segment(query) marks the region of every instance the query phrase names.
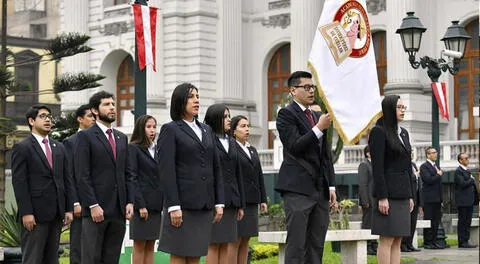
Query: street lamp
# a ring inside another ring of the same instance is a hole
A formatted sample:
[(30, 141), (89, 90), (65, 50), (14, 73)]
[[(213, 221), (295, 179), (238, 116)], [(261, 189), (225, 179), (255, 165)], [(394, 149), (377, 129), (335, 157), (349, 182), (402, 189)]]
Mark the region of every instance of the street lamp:
[[(446, 49), (441, 52), (440, 58), (436, 59), (425, 56), (416, 61), (416, 54), (420, 48), (422, 35), (426, 30), (418, 18), (414, 16), (414, 12), (407, 12), (407, 17), (404, 18), (400, 27), (395, 33), (400, 34), (404, 50), (408, 53), (411, 66), (415, 69), (422, 68), (427, 68), (427, 73), (432, 82), (437, 82), (442, 72), (448, 71), (453, 75), (458, 74), (458, 64), (463, 57), (467, 41), (472, 38), (467, 34), (463, 26), (458, 25), (459, 21), (452, 21), (452, 25), (448, 28), (443, 38), (440, 40), (444, 42)], [(438, 157), (437, 164), (440, 165), (440, 153), (441, 151), (439, 141), (439, 111), (437, 102), (434, 94), (432, 91), (432, 146), (438, 151)], [(440, 222), (437, 235), (437, 243), (443, 246), (447, 247), (445, 239), (446, 238), (442, 223)], [(449, 61), (446, 61), (442, 55), (449, 57)]]
[[(437, 59), (426, 56), (420, 58), (420, 61), (416, 61), (416, 54), (420, 48), (422, 36), (426, 29), (417, 17), (414, 16), (414, 12), (407, 12), (407, 17), (404, 18), (400, 27), (395, 33), (400, 34), (404, 50), (409, 56), (409, 62), (414, 69), (423, 68), (427, 68), (427, 73), (432, 82), (437, 82), (442, 72), (448, 71), (454, 76), (458, 71), (458, 66), (460, 61), (463, 57), (467, 42), (470, 37), (462, 26), (458, 24), (460, 21), (452, 21), (452, 25), (448, 28), (443, 38), (440, 40), (444, 42), (446, 49), (441, 52), (441, 56)], [(437, 150), (439, 159), (440, 157), (439, 132), (439, 115), (438, 104), (432, 91), (432, 146)], [(448, 61), (443, 58), (444, 55), (448, 57)], [(440, 159), (437, 161), (440, 165)]]

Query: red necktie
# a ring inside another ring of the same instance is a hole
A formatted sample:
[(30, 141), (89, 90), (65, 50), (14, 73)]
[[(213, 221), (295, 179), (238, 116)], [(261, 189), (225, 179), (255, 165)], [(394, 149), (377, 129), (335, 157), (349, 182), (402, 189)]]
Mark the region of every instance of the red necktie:
[(114, 157), (115, 161), (116, 159), (116, 148), (114, 139), (112, 135), (112, 129), (107, 129), (106, 133), (108, 134), (108, 140), (112, 149)]
[(311, 125), (312, 128), (313, 126), (314, 128), (315, 124), (312, 113), (310, 109), (306, 109), (305, 112), (306, 116), (309, 121)]
[(46, 157), (49, 164), (52, 169), (53, 167), (52, 153), (50, 147), (48, 143), (48, 139), (44, 138), (42, 141), (43, 144), (44, 142), (46, 153)]

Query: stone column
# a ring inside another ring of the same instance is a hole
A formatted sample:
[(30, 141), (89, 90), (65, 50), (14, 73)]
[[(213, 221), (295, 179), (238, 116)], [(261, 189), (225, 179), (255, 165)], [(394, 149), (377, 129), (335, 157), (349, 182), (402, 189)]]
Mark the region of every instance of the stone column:
[[(89, 1), (77, 1), (63, 0), (63, 10), (62, 19), (63, 17), (62, 30), (64, 32), (77, 32), (83, 34), (89, 34), (88, 24), (89, 18)], [(85, 72), (89, 70), (89, 52), (78, 54), (72, 57), (68, 57), (62, 60), (63, 72)]]
[(313, 40), (315, 33), (323, 7), (324, 0), (295, 0), (291, 2), (291, 71), (304, 70), (308, 71), (307, 63)]
[(223, 0), (217, 2), (219, 5), (219, 33), (221, 36), (221, 43), (219, 43), (221, 53), (219, 54), (221, 63), (220, 69), (219, 67), (221, 88), (223, 92), (223, 99), (230, 100), (242, 100), (243, 96), (242, 59), (242, 1), (234, 0)]
[(405, 0), (401, 1), (393, 0), (387, 0), (386, 9), (388, 19), (386, 35), (387, 47), (387, 83), (384, 88), (385, 93), (386, 95), (391, 94), (416, 93), (418, 94), (422, 93), (422, 86), (419, 77), (419, 71), (412, 68), (408, 60), (408, 56), (406, 52), (404, 52), (400, 35), (395, 33), (402, 23), (402, 19), (406, 16), (406, 12), (412, 11), (416, 11), (416, 0)]

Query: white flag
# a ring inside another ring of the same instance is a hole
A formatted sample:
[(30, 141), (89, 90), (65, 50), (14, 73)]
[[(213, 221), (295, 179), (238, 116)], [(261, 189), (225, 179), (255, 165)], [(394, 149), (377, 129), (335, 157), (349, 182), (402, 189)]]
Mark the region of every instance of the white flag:
[(334, 123), (339, 135), (346, 144), (352, 144), (358, 141), (362, 135), (381, 115), (381, 101), (373, 46), (365, 0), (351, 1), (326, 0), (323, 9), (315, 34), (308, 64), (314, 76), (319, 89), (319, 93), (333, 119)]

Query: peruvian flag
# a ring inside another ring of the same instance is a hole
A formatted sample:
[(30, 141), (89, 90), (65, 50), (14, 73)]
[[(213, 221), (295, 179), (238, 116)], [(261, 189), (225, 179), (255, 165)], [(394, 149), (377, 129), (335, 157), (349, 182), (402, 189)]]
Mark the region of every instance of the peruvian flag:
[(431, 84), (433, 92), (437, 101), (440, 113), (442, 117), (443, 118), (449, 120), (448, 105), (447, 101), (446, 86), (445, 82), (440, 83), (438, 82), (434, 82)]
[(139, 69), (142, 70), (149, 64), (153, 66), (153, 70), (156, 71), (155, 63), (156, 39), (156, 30), (157, 12), (157, 8), (138, 4), (133, 4), (132, 7), (133, 7), (136, 41), (138, 53), (138, 57)]

